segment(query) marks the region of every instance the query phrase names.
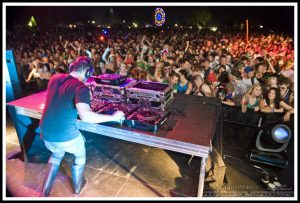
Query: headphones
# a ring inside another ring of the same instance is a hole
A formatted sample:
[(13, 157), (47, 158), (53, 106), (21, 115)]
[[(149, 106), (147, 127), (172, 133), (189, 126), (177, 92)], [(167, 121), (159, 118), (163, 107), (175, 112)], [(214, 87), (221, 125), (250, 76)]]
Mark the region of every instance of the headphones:
[(90, 68), (86, 70), (85, 75), (86, 80), (87, 78), (91, 77), (94, 71), (94, 68), (91, 66)]
[(80, 57), (73, 62), (69, 65), (69, 72), (75, 71), (79, 71), (79, 68), (84, 65), (85, 66), (89, 66), (89, 67), (85, 72), (85, 77), (86, 79), (92, 76), (92, 75), (94, 71), (94, 69), (89, 59), (85, 57)]
[(69, 68), (69, 72), (72, 72), (74, 68), (75, 64), (74, 66), (74, 62), (73, 61), (70, 65), (69, 63), (69, 67), (67, 68)]

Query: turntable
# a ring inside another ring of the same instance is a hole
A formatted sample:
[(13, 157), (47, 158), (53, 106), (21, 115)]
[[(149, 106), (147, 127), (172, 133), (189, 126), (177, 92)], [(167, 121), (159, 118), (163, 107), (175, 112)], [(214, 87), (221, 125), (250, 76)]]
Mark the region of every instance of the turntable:
[(91, 92), (94, 97), (98, 97), (107, 99), (111, 99), (116, 100), (114, 99), (126, 101), (126, 92), (125, 88), (135, 83), (136, 81), (133, 79), (127, 78), (125, 82), (123, 84), (119, 85), (113, 85), (103, 84), (99, 84), (94, 81), (89, 87)]
[(91, 101), (91, 109), (95, 112), (96, 112), (103, 107), (109, 104), (109, 101), (105, 100), (101, 100), (95, 99)]
[(126, 82), (127, 77), (122, 75), (116, 74), (101, 74), (101, 75), (94, 77), (95, 82), (98, 84), (115, 85), (121, 85)]
[(130, 113), (137, 109), (138, 107), (138, 105), (134, 104), (127, 104), (120, 102), (110, 102), (110, 103), (97, 111), (97, 113), (106, 114), (106, 115), (110, 115), (114, 114), (118, 110), (123, 112), (125, 115), (125, 117)]
[(144, 103), (148, 104), (152, 107), (154, 107), (162, 109), (166, 109), (166, 108), (169, 104), (173, 98), (173, 96), (172, 85), (163, 83), (153, 82), (144, 81), (140, 81), (136, 83), (127, 87), (126, 89), (128, 100), (134, 103)]
[(125, 122), (125, 123), (131, 127), (156, 132), (159, 128), (167, 119), (169, 115), (169, 113), (149, 106), (142, 106), (135, 111), (129, 114), (126, 118), (127, 118)]

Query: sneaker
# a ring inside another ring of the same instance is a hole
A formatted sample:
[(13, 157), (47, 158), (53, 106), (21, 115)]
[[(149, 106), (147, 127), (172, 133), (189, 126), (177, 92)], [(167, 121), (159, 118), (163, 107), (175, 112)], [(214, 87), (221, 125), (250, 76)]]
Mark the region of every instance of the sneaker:
[(79, 196), (83, 190), (87, 187), (88, 183), (88, 181), (86, 177), (83, 177), (81, 189), (78, 194), (74, 193), (74, 196)]

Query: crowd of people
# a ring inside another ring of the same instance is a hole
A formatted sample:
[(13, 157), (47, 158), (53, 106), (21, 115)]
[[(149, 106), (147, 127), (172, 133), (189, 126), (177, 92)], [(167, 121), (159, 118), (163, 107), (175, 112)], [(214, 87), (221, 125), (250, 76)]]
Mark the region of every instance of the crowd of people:
[(253, 32), (246, 43), (244, 34), (213, 32), (200, 32), (196, 30), (166, 29), (136, 29), (118, 30), (112, 29), (108, 30), (108, 34), (104, 34), (100, 28), (92, 31), (88, 30), (84, 33), (76, 33), (72, 30), (61, 33), (53, 32), (36, 32), (28, 31), (7, 33), (7, 49), (13, 49), (19, 75), (24, 88), (30, 92), (30, 88), (38, 91), (46, 89), (49, 80), (55, 73), (67, 73), (69, 65), (80, 56), (88, 56), (91, 60), (95, 69), (94, 76), (106, 73), (115, 73), (139, 80), (167, 83), (172, 84), (174, 93), (209, 97), (218, 97), (225, 105), (240, 106), (242, 112), (257, 111), (268, 113), (283, 113), (283, 121), (289, 121), (291, 116), (294, 112), (294, 49), (293, 38), (282, 34), (271, 34), (265, 35)]

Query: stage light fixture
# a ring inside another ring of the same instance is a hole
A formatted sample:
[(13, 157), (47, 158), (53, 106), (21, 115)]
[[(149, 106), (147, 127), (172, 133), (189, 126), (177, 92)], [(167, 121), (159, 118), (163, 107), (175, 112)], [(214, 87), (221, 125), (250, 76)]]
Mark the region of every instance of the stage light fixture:
[(291, 137), (291, 132), (290, 128), (286, 125), (282, 124), (278, 124), (272, 128), (271, 135), (272, 139), (277, 143), (279, 144), (283, 144), (278, 148), (275, 148), (275, 149), (263, 147), (261, 141), (261, 137), (264, 133), (263, 132), (265, 131), (261, 130), (259, 132), (256, 141), (256, 146), (260, 151), (273, 152), (280, 152), (286, 149), (287, 146)]
[(98, 39), (100, 40), (98, 41), (104, 42), (105, 40), (105, 36), (101, 35), (99, 35)]

